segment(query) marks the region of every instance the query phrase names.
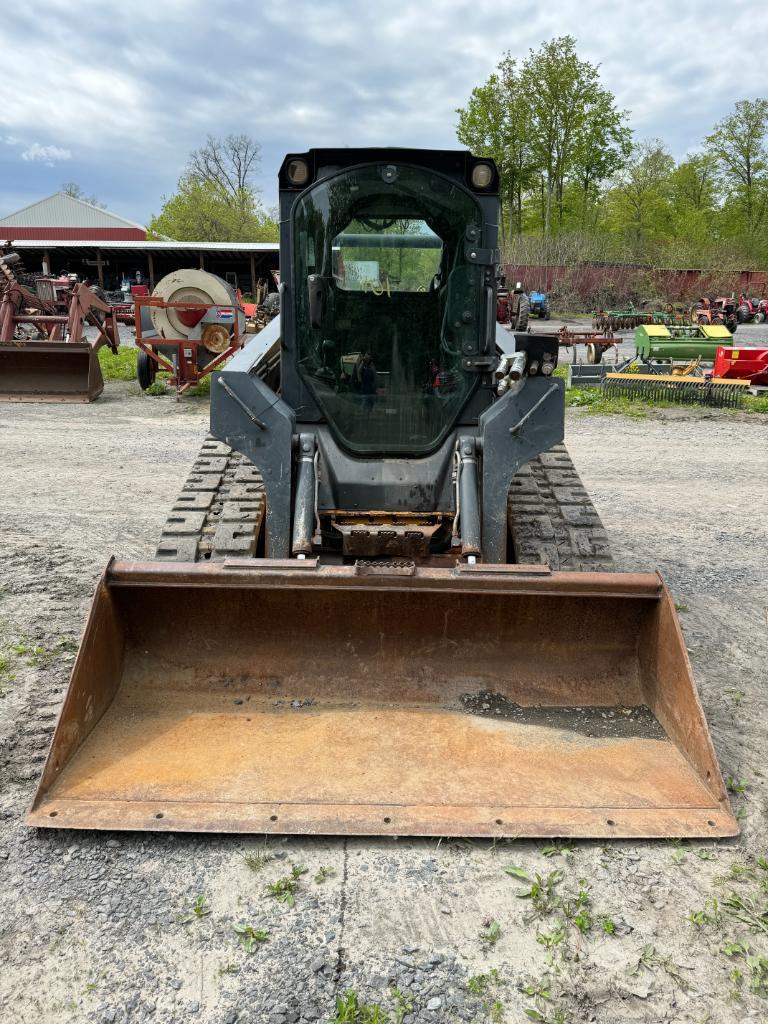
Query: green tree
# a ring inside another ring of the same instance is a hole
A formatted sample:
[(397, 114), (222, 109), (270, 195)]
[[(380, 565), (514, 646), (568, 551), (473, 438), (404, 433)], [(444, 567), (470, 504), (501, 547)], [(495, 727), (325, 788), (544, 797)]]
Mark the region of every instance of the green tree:
[(493, 156), (499, 168), (502, 186), (502, 238), (510, 242), (514, 233), (521, 235), (525, 225), (526, 209), (539, 203), (542, 231), (548, 236), (553, 223), (552, 210), (556, 204), (558, 226), (563, 227), (567, 211), (566, 194), (569, 181), (578, 180), (579, 215), (585, 224), (602, 184), (624, 163), (631, 144), (625, 113), (617, 110), (612, 94), (599, 85), (598, 68), (577, 58), (574, 38), (567, 36), (545, 43), (539, 51), (531, 51), (522, 66), (507, 52), (487, 82), (473, 90), (466, 106), (458, 109), (457, 139), (478, 155)]
[(516, 62), (507, 53), (498, 66), (498, 72), (491, 75), (486, 83), (473, 90), (466, 107), (456, 109), (459, 116), (457, 138), (476, 155), (492, 157), (496, 163), (501, 177), (502, 199), (501, 239), (511, 240), (513, 233), (521, 234), (523, 197), (535, 179), (536, 169), (532, 156), (530, 142), (530, 100), (520, 88)]
[(208, 136), (205, 146), (191, 153), (185, 171), (179, 179), (176, 192), (169, 198), (164, 197), (160, 214), (151, 218), (148, 230), (151, 236), (164, 236), (183, 241), (272, 241), (278, 238), (278, 227), (274, 218), (263, 209), (254, 178), (259, 165), (260, 146), (246, 135), (231, 135), (222, 140)]
[(676, 163), (659, 138), (638, 143), (633, 149), (630, 160), (617, 176), (616, 183), (609, 196), (608, 226), (625, 234), (634, 245), (636, 255), (642, 255), (645, 244), (665, 238), (671, 229), (670, 179)]
[[(677, 248), (683, 263), (690, 265), (706, 261), (706, 255), (720, 235), (720, 214), (718, 200), (716, 159), (708, 153), (695, 153), (684, 160), (674, 169), (669, 178), (669, 193), (672, 215), (672, 234), (680, 243)], [(683, 257), (682, 253), (688, 253), (687, 258)]]
[[(624, 137), (620, 131), (624, 115), (615, 110), (612, 95), (599, 85), (599, 67), (578, 58), (575, 38), (563, 36), (544, 43), (538, 52), (531, 50), (521, 69), (519, 86), (531, 99), (531, 142), (534, 158), (540, 170), (543, 208), (543, 233), (548, 236), (551, 230), (553, 204), (557, 203), (558, 219), (562, 224), (564, 212), (563, 201), (566, 179), (575, 169), (577, 153), (581, 153), (590, 169), (587, 185), (591, 184), (592, 171), (598, 171), (594, 144), (588, 144), (604, 118), (609, 117), (617, 143)], [(614, 143), (615, 167), (621, 162), (621, 152)]]
[(617, 174), (625, 165), (632, 151), (632, 133), (626, 122), (626, 112), (620, 111), (615, 107), (613, 96), (606, 90), (598, 89), (593, 102), (587, 107), (584, 119), (575, 132), (571, 177), (574, 187), (574, 204), (577, 224), (580, 229), (593, 229), (596, 225), (603, 184)]
[(768, 151), (766, 147), (766, 134), (768, 130), (768, 100), (759, 98), (753, 101), (744, 100), (736, 102), (734, 111), (719, 122), (706, 140), (707, 151), (717, 162), (726, 195), (733, 207), (741, 214), (744, 233), (751, 241), (763, 224), (768, 208)]

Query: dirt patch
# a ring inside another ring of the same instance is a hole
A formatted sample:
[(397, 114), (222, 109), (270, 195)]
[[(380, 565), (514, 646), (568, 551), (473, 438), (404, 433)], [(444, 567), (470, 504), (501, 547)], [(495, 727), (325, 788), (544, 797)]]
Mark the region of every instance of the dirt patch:
[(578, 734), (590, 738), (624, 738), (665, 739), (665, 734), (655, 717), (647, 706), (623, 707), (561, 707), (523, 706), (507, 699), (503, 694), (483, 691), (460, 695), (463, 709), (472, 714), (499, 720), (512, 720)]

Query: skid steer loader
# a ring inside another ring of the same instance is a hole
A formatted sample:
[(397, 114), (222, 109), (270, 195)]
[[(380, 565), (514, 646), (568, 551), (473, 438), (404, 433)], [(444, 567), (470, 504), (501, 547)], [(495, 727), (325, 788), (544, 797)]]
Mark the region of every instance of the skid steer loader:
[(612, 573), (605, 534), (563, 446), (564, 383), (554, 375), (558, 337), (510, 332), (496, 325), (498, 174), (492, 161), (462, 152), (340, 148), (287, 156), (280, 171), (281, 313), (213, 379), (210, 439), (206, 441), (164, 530), (153, 562), (111, 562), (99, 584), (29, 822), (44, 827), (245, 832), (497, 836), (723, 836), (737, 833), (669, 593), (658, 575)]

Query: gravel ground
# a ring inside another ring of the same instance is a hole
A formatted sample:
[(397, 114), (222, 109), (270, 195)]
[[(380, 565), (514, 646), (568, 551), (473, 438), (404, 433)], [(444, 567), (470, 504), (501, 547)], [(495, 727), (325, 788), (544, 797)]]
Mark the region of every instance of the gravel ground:
[[(527, 1007), (548, 1021), (729, 1023), (767, 1020), (768, 993), (749, 992), (761, 983), (761, 966), (740, 948), (768, 957), (765, 871), (755, 858), (768, 854), (764, 768), (768, 754), (768, 697), (765, 689), (768, 537), (767, 420), (741, 413), (662, 410), (641, 421), (569, 410), (567, 443), (611, 537), (620, 569), (660, 567), (673, 587), (721, 766), (745, 791), (733, 797), (744, 830), (739, 839), (704, 843), (626, 842), (560, 845), (420, 840), (148, 835), (29, 830), (23, 822), (45, 754), (94, 582), (109, 556), (147, 557), (207, 429), (206, 400), (146, 399), (132, 384), (110, 384), (92, 406), (0, 405), (3, 486), (0, 495), (0, 789), (0, 1020), (11, 1022), (267, 1022), (328, 1021), (336, 995), (349, 988), (387, 1008), (391, 1020), (413, 1022), (524, 1021)], [(525, 884), (503, 871), (511, 863), (532, 873), (564, 872), (553, 891), (565, 900), (564, 908), (518, 898)], [(265, 885), (290, 874), (293, 865), (304, 865), (294, 908), (265, 897)], [(251, 953), (233, 926), (245, 924), (270, 933)], [(755, 930), (735, 917), (731, 891), (749, 908)], [(591, 904), (576, 903), (580, 879), (585, 879)], [(244, 858), (264, 851), (273, 859), (249, 867)], [(704, 910), (698, 926), (687, 918)]]

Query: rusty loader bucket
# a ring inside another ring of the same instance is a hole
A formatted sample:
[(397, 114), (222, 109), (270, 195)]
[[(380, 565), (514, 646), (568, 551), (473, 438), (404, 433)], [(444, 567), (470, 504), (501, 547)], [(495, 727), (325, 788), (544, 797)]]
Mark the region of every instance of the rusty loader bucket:
[(30, 402), (91, 402), (103, 392), (104, 382), (97, 354), (93, 346), (87, 342), (43, 341), (35, 340), (23, 341), (16, 340), (0, 344), (0, 400)]
[(223, 832), (496, 836), (713, 837), (737, 833), (669, 593), (657, 575), (554, 573), (538, 567), (467, 566), (436, 569), (358, 566), (319, 566), (312, 562), (233, 561), (221, 564), (111, 563), (99, 584), (41, 782), (27, 822), (40, 827)]

